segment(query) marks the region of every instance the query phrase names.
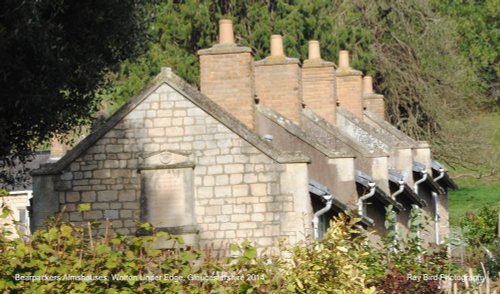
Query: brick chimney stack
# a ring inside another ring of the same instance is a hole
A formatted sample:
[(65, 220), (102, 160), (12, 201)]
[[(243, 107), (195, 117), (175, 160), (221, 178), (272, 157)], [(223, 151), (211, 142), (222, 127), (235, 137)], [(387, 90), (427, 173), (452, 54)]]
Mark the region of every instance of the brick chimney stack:
[(289, 58), (285, 56), (283, 46), (282, 35), (271, 35), (271, 55), (255, 63), (255, 78), (256, 92), (258, 97), (262, 103), (294, 122), (299, 123), (302, 109), (301, 88), (301, 74), (300, 61), (295, 58)]
[(52, 161), (56, 161), (63, 157), (66, 153), (68, 148), (67, 149), (67, 145), (62, 142), (55, 136), (54, 135), (51, 139), (50, 144), (50, 155), (49, 160)]
[(254, 99), (255, 95), (254, 82), (254, 71), (253, 54), (251, 49), (247, 47), (242, 47), (235, 44), (234, 39), (233, 28), (231, 20), (224, 19), (219, 21), (219, 44), (215, 44), (211, 48), (199, 50), (198, 53), (200, 60), (200, 88), (202, 93), (206, 95), (223, 108), (241, 121), (248, 127), (253, 129), (255, 125), (255, 110)]
[(309, 108), (328, 121), (335, 124), (336, 116), (335, 74), (334, 64), (321, 59), (319, 42), (314, 40), (309, 41), (308, 59), (304, 61), (302, 72), (302, 84), (303, 98), (305, 106)]
[(385, 117), (385, 113), (384, 96), (379, 94), (375, 94), (373, 91), (373, 84), (371, 76), (365, 76), (363, 79), (363, 95), (364, 107), (367, 111), (371, 112), (383, 120)]
[(339, 52), (339, 66), (336, 72), (336, 85), (337, 99), (339, 103), (339, 106), (349, 111), (362, 120), (363, 114), (362, 87), (362, 72), (352, 69), (349, 64), (349, 52), (344, 50)]

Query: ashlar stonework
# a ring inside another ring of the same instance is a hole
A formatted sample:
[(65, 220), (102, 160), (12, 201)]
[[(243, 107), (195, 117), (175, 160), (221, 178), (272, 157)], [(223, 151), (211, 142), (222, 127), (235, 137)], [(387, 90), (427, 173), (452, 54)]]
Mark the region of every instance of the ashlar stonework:
[[(108, 218), (118, 232), (126, 234), (135, 233), (139, 223), (148, 221), (159, 228), (182, 235), (193, 242), (208, 243), (230, 240), (246, 240), (255, 238), (259, 247), (271, 247), (279, 238), (286, 238), (293, 242), (310, 233), (311, 206), (307, 202), (308, 190), (295, 187), (307, 187), (307, 158), (299, 155), (283, 155), (258, 137), (251, 139), (261, 141), (258, 148), (232, 129), (246, 128), (235, 120), (229, 127), (188, 99), (187, 95), (169, 85), (174, 79), (170, 70), (165, 70), (159, 78), (160, 82), (134, 107), (101, 137), (88, 142), (89, 148), (76, 155), (74, 160), (54, 175), (49, 168), (37, 172), (34, 176), (54, 181), (53, 187), (37, 186), (37, 197), (46, 199), (57, 197), (52, 213), (64, 210), (63, 216), (68, 220), (76, 222), (92, 220), (104, 221)], [(42, 221), (47, 215), (40, 204), (35, 200), (34, 214), (36, 228), (40, 228)], [(77, 210), (80, 203), (92, 203), (91, 210), (82, 214)], [(214, 104), (208, 104), (217, 112), (230, 117)], [(264, 148), (273, 156), (266, 155), (259, 148)]]

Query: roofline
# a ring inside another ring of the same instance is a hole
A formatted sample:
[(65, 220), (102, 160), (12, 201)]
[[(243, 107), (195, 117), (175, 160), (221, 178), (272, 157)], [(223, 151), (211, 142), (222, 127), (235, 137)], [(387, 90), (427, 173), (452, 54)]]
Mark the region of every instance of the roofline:
[(437, 182), (433, 180), (431, 175), (428, 173), (426, 174), (428, 174), (427, 178), (425, 182), (432, 187), (435, 191), (436, 192), (440, 194), (444, 194), (445, 192), (444, 188), (440, 186)]
[(380, 199), (386, 206), (389, 205), (389, 204), (393, 206), (396, 211), (398, 213), (404, 210), (404, 207), (399, 203), (391, 197), (381, 189), (377, 186), (376, 189), (376, 195), (380, 196), (376, 198)]
[(139, 93), (133, 97), (130, 101), (125, 104), (94, 131), (78, 144), (63, 157), (55, 163), (45, 165), (31, 172), (32, 176), (43, 175), (51, 175), (59, 173), (75, 160), (108, 132), (152, 93), (162, 85), (167, 84), (193, 103), (205, 111), (253, 146), (274, 160), (279, 163), (306, 163), (310, 162), (310, 158), (299, 152), (281, 152), (263, 140), (256, 134), (237, 119), (223, 109), (209, 98), (190, 85), (172, 72), (170, 68), (162, 68), (160, 73)]
[(299, 126), (288, 120), (283, 116), (267, 106), (262, 104), (258, 104), (256, 108), (257, 111), (264, 116), (281, 127), (286, 131), (297, 138), (320, 152), (324, 155), (331, 159), (338, 158), (351, 158), (356, 157), (352, 154), (347, 154), (343, 152), (334, 151), (330, 148), (315, 138), (309, 135), (305, 132)]
[(406, 149), (411, 147), (400, 139), (391, 134), (387, 134), (382, 131), (386, 131), (382, 128), (377, 128), (371, 125), (363, 120), (364, 116), (361, 119), (343, 107), (339, 106), (337, 109), (337, 117), (341, 116), (342, 117), (350, 122), (371, 136), (375, 140), (380, 144), (384, 145), (386, 147), (378, 147), (384, 150), (397, 149)]
[(409, 185), (405, 182), (403, 177), (399, 172), (398, 170), (394, 169), (389, 169), (389, 185), (391, 184), (399, 186), (401, 181), (402, 182), (403, 182), (404, 189), (403, 189), (402, 193), (407, 194), (408, 198), (421, 207), (423, 207), (427, 206), (427, 205), (426, 201), (417, 195)]
[(389, 154), (385, 151), (379, 149), (371, 151), (365, 145), (361, 144), (343, 133), (337, 126), (327, 121), (323, 118), (315, 113), (312, 109), (308, 108), (304, 108), (302, 112), (303, 114), (303, 118), (307, 119), (321, 128), (325, 130), (335, 138), (341, 141), (349, 147), (360, 153), (363, 156), (368, 158), (383, 157), (389, 157)]
[[(418, 142), (385, 120), (380, 118), (376, 115), (369, 111), (365, 110), (364, 115), (366, 116), (373, 122), (388, 133), (399, 140), (401, 145), (398, 147), (403, 148), (418, 148), (419, 145)], [(396, 148), (399, 146), (392, 146)]]

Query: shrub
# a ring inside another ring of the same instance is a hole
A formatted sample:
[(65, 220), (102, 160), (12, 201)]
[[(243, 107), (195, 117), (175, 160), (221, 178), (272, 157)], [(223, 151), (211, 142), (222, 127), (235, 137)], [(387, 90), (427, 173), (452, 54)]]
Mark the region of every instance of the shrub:
[(383, 239), (383, 244), (372, 251), (367, 262), (371, 265), (370, 270), (370, 274), (372, 277), (372, 284), (382, 293), (438, 293), (441, 291), (443, 282), (450, 273), (458, 271), (447, 257), (447, 247), (443, 245), (433, 248), (423, 248), (421, 245), (423, 241), (418, 231), (424, 227), (422, 217), (419, 209), (413, 208), (411, 212), (408, 226), (410, 229), (409, 234), (397, 236), (394, 231), (388, 229), (396, 226), (393, 209), (390, 205), (387, 209), (385, 225), (387, 229), (386, 235)]
[(375, 289), (366, 286), (369, 281), (367, 275), (368, 265), (365, 261), (371, 250), (366, 243), (366, 236), (360, 233), (358, 218), (351, 218), (341, 213), (336, 220), (331, 222), (330, 226), (322, 240), (302, 243), (293, 247), (290, 253), (291, 262), (287, 263), (289, 275), (285, 276), (287, 292), (328, 293), (375, 293)]
[[(46, 230), (40, 230), (31, 235), (9, 241), (4, 230), (0, 237), (0, 291), (36, 293), (40, 292), (63, 293), (154, 293), (158, 292), (171, 293), (306, 293), (312, 290), (317, 293), (374, 293), (374, 289), (366, 288), (366, 265), (362, 263), (362, 257), (368, 254), (362, 244), (364, 239), (358, 236), (353, 220), (348, 222), (345, 216), (334, 222), (325, 239), (289, 247), (282, 244), (282, 255), (257, 255), (257, 250), (248, 242), (230, 245), (230, 256), (225, 258), (215, 258), (209, 250), (157, 250), (154, 245), (160, 238), (182, 243), (181, 239), (163, 232), (155, 232), (150, 236), (131, 236), (114, 233), (106, 223), (106, 232), (101, 236), (94, 236), (94, 224), (89, 223), (78, 226), (72, 223), (62, 222), (60, 218), (53, 220)], [(142, 230), (153, 230), (149, 224), (143, 224)]]
[(154, 245), (160, 238), (183, 244), (181, 239), (163, 232), (155, 232), (150, 224), (141, 225), (143, 230), (152, 232), (151, 236), (133, 236), (116, 234), (107, 223), (104, 235), (95, 236), (93, 227), (99, 224), (88, 223), (80, 225), (64, 222), (59, 218), (53, 220), (46, 229), (35, 232), (32, 236), (9, 240), (5, 231), (0, 234), (0, 292), (101, 293), (317, 293), (374, 293), (378, 290), (387, 293), (434, 293), (439, 290), (439, 282), (415, 281), (407, 278), (408, 272), (415, 275), (443, 273), (449, 268), (443, 252), (429, 253), (420, 249), (418, 240), (403, 241), (405, 247), (396, 252), (392, 242), (380, 250), (368, 244), (366, 235), (360, 228), (359, 219), (341, 213), (331, 224), (322, 240), (307, 240), (292, 246), (282, 241), (279, 254), (257, 254), (256, 248), (250, 243), (234, 244), (229, 247), (225, 258), (216, 257), (209, 249), (202, 250), (186, 249), (157, 250)]
[(476, 245), (492, 243), (497, 238), (498, 226), (498, 216), (500, 212), (500, 209), (496, 209), (485, 206), (479, 210), (477, 215), (472, 212), (467, 212), (465, 216), (460, 220), (460, 225), (464, 232), (464, 236), (467, 242), (472, 245)]

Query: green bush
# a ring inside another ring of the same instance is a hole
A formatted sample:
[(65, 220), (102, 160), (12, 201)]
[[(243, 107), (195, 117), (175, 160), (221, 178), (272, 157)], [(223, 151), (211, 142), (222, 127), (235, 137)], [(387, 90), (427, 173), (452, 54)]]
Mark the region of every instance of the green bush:
[(492, 208), (488, 206), (483, 206), (480, 210), (477, 215), (472, 212), (467, 212), (465, 216), (460, 220), (460, 225), (463, 230), (465, 239), (469, 244), (474, 245), (486, 244), (491, 243), (497, 239), (498, 225), (498, 216), (500, 212), (500, 209), (496, 208)]
[(163, 232), (155, 232), (149, 223), (142, 225), (142, 229), (153, 233), (149, 236), (133, 236), (116, 234), (107, 223), (104, 235), (95, 236), (95, 224), (88, 223), (77, 225), (54, 219), (47, 228), (17, 239), (10, 239), (4, 230), (0, 236), (0, 292), (53, 293), (237, 293), (374, 293), (378, 291), (401, 290), (405, 292), (409, 289), (418, 291), (437, 290), (440, 283), (416, 282), (407, 279), (407, 274), (441, 273), (449, 268), (444, 255), (426, 252), (418, 248), (418, 242), (407, 242), (404, 246), (412, 247), (395, 252), (393, 246), (377, 249), (368, 244), (366, 235), (360, 228), (359, 219), (342, 214), (332, 222), (322, 241), (308, 240), (292, 246), (282, 242), (278, 254), (259, 254), (250, 242), (231, 245), (221, 259), (210, 250), (179, 249), (163, 250), (156, 249), (154, 245), (159, 239), (182, 243), (181, 239)]
[[(170, 240), (182, 244), (181, 239), (163, 232), (154, 232), (149, 236), (133, 236), (116, 234), (106, 225), (106, 233), (100, 236), (94, 236), (96, 223), (77, 225), (54, 219), (46, 230), (36, 231), (32, 236), (10, 239), (7, 232), (3, 231), (0, 238), (0, 291), (35, 293), (43, 292), (58, 293), (155, 293), (159, 292), (168, 293), (305, 293), (313, 290), (317, 293), (374, 293), (374, 289), (367, 289), (366, 265), (362, 263), (362, 256), (369, 254), (364, 250), (362, 238), (350, 236), (357, 233), (353, 221), (348, 222), (345, 216), (333, 223), (325, 239), (291, 247), (282, 245), (282, 255), (273, 254), (257, 256), (257, 251), (248, 241), (240, 245), (231, 244), (229, 258), (215, 258), (210, 250), (157, 250), (154, 245), (159, 239)], [(143, 224), (142, 230), (153, 230), (149, 224)]]
[(425, 248), (421, 245), (423, 242), (421, 235), (418, 231), (426, 227), (425, 223), (421, 214), (420, 209), (413, 208), (410, 213), (410, 218), (408, 222), (408, 226), (410, 230), (407, 235), (399, 234), (395, 234), (394, 230), (389, 229), (396, 227), (395, 217), (395, 213), (390, 205), (387, 209), (385, 225), (387, 232), (383, 239), (383, 243), (377, 248), (373, 249), (366, 262), (371, 265), (369, 271), (373, 285), (382, 293), (439, 293), (441, 290), (442, 282), (459, 271), (451, 262), (447, 257), (447, 249), (446, 245), (441, 245), (434, 248)]

